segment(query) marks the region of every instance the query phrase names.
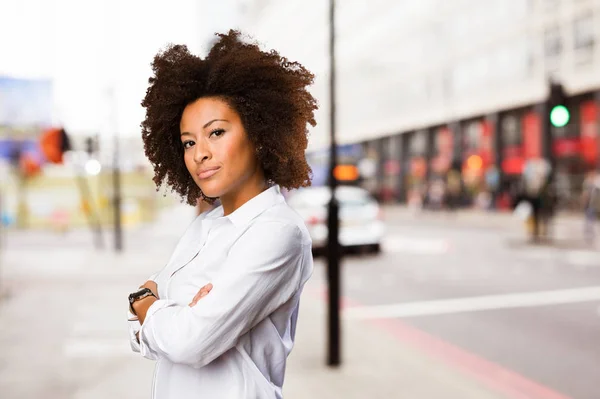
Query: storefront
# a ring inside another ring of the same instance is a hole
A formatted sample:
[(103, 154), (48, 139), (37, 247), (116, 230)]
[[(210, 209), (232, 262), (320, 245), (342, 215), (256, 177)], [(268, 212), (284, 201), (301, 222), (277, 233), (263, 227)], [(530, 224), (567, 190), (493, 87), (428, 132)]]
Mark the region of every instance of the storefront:
[(583, 182), (588, 171), (597, 168), (598, 164), (598, 106), (591, 96), (574, 99), (570, 109), (571, 121), (564, 127), (551, 129), (553, 140), (552, 149), (555, 160), (557, 189), (561, 206), (565, 208), (578, 209), (580, 205), (580, 200), (582, 193)]
[(428, 165), (427, 158), (428, 130), (421, 130), (409, 133), (408, 140), (408, 161), (405, 165), (407, 171), (405, 184), (407, 189), (407, 202), (413, 204), (421, 204), (426, 194), (427, 188), (427, 179)]
[(490, 193), (496, 189), (497, 180), (494, 176), (495, 171), (494, 140), (494, 126), (489, 120), (482, 118), (466, 121), (463, 125), (463, 147), (461, 165), (463, 179), (466, 191), (470, 198), (474, 198), (481, 193)]

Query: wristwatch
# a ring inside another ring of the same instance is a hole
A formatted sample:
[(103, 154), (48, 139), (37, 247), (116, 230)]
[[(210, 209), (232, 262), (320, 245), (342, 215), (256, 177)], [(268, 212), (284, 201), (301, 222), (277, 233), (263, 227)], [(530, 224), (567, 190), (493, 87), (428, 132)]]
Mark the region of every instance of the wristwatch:
[(137, 301), (147, 297), (150, 296), (156, 297), (152, 291), (148, 288), (144, 288), (136, 292), (130, 294), (129, 297), (130, 310), (132, 314), (137, 315), (133, 308), (133, 303)]

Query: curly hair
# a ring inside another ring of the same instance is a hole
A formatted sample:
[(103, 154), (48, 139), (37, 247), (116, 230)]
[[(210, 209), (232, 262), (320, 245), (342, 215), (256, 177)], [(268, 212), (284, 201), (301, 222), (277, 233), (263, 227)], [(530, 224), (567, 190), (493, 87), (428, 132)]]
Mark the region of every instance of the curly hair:
[(299, 63), (290, 61), (274, 50), (267, 52), (261, 51), (257, 44), (243, 42), (239, 31), (231, 30), (226, 34), (216, 34), (217, 39), (204, 59), (190, 53), (186, 45), (171, 45), (155, 56), (152, 65), (153, 73), (142, 106), (146, 108), (146, 116), (141, 125), (145, 153), (154, 169), (154, 181), (158, 190), (164, 183), (191, 205), (195, 205), (200, 197), (212, 203), (214, 199), (206, 197), (199, 188), (186, 168), (183, 157), (184, 150), (180, 140), (179, 124), (185, 107), (200, 98), (209, 97), (220, 98), (239, 114), (246, 132), (257, 150), (257, 157), (268, 181), (289, 189), (309, 186), (312, 172), (305, 158), (305, 152), (308, 142), (308, 124), (316, 126), (314, 114), (318, 104), (306, 88), (314, 82), (314, 75)]

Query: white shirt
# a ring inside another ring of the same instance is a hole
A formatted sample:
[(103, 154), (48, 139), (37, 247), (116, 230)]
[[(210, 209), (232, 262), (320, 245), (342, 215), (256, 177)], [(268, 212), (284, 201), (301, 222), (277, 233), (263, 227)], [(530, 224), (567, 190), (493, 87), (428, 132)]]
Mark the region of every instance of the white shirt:
[[(139, 328), (139, 322), (130, 320), (131, 348), (147, 358), (157, 360), (152, 392), (153, 399), (220, 398), (282, 398), (282, 388), (287, 357), (293, 347), (300, 294), (313, 269), (310, 236), (300, 216), (288, 206), (278, 186), (273, 186), (250, 200), (228, 216), (223, 216), (222, 206), (197, 217), (184, 234), (165, 268), (151, 278), (158, 284), (159, 299), (149, 308), (144, 324)], [(187, 306), (199, 289), (209, 282), (213, 284), (211, 292), (192, 307)], [(135, 340), (135, 333), (140, 330), (140, 344)]]

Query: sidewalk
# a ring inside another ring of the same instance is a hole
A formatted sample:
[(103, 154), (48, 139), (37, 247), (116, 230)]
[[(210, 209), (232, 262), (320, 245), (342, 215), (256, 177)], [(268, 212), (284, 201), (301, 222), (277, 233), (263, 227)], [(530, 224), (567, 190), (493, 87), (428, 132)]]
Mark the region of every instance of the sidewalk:
[[(485, 211), (473, 209), (461, 209), (453, 212), (449, 211), (416, 210), (404, 205), (395, 204), (391, 205), (382, 205), (385, 220), (393, 220), (395, 224), (400, 222), (409, 223), (421, 223), (434, 226), (458, 226), (464, 228), (481, 228), (503, 230), (523, 244), (527, 239), (525, 223), (510, 212), (506, 211)], [(551, 240), (539, 244), (569, 248), (590, 249), (594, 246), (586, 242), (584, 235), (584, 220), (583, 215), (570, 212), (558, 212), (551, 222)], [(600, 240), (596, 239), (595, 248), (600, 250)], [(600, 235), (600, 224), (597, 231)]]
[[(38, 398), (54, 399), (149, 398), (154, 364), (130, 352), (125, 321), (125, 296), (166, 261), (179, 235), (187, 225), (188, 212), (175, 211), (167, 215), (162, 224), (127, 233), (127, 252), (121, 255), (91, 249), (91, 241), (83, 246), (80, 238), (73, 236), (59, 237), (41, 233), (29, 236), (17, 234), (8, 238), (2, 256), (1, 283), (8, 294), (0, 303), (0, 350), (3, 355), (0, 364), (0, 391), (3, 399)], [(343, 321), (343, 366), (337, 370), (325, 367), (326, 349), (325, 303), (319, 294), (322, 290), (323, 265), (317, 264), (316, 270), (303, 295), (295, 348), (290, 356), (284, 394), (287, 399), (356, 398), (488, 399), (505, 397), (487, 388), (474, 378), (423, 352), (377, 325), (363, 321)]]
[[(382, 207), (386, 217), (398, 218), (415, 220), (434, 221), (456, 223), (462, 226), (471, 225), (475, 227), (510, 227), (521, 223), (511, 211), (488, 211), (471, 208), (460, 209), (453, 211), (444, 210), (440, 211), (430, 210), (425, 209), (421, 210), (416, 210), (405, 205), (399, 204), (384, 204)], [(583, 227), (583, 215), (571, 212), (563, 212), (557, 212), (555, 223), (566, 224), (577, 224)]]
[(430, 357), (409, 344), (398, 339), (384, 329), (363, 321), (343, 321), (342, 326), (342, 366), (338, 369), (332, 369), (326, 366), (326, 325), (325, 302), (316, 300), (309, 292), (310, 286), (303, 298), (295, 348), (290, 356), (284, 391), (285, 399), (326, 399), (333, 398), (356, 399), (374, 398), (457, 399), (479, 399), (506, 398), (499, 393), (494, 392), (469, 376), (436, 359)]

